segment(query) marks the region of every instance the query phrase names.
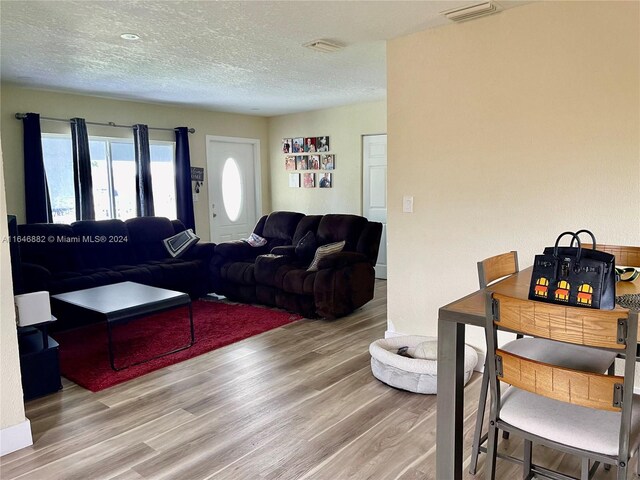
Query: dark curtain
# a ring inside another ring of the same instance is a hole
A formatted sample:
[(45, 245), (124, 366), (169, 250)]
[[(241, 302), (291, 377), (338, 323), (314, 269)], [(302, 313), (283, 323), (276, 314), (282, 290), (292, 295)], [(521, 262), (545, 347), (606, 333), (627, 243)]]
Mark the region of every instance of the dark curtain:
[(151, 173), (150, 152), (148, 130), (148, 125), (138, 124), (133, 126), (135, 152), (136, 174), (136, 196), (137, 216), (154, 216), (154, 205), (152, 188)]
[(48, 223), (52, 221), (52, 211), (45, 170), (43, 156), (40, 123), (40, 116), (36, 113), (27, 113), (23, 120), (24, 142), (24, 159), (26, 223)]
[(175, 166), (175, 181), (177, 212), (177, 218), (184, 224), (187, 229), (192, 229), (195, 233), (195, 225), (191, 178), (190, 152), (188, 134), (188, 127), (178, 127), (175, 129), (176, 141)]
[(85, 120), (81, 118), (73, 118), (71, 121), (71, 130), (73, 154), (74, 184), (75, 195), (76, 217), (77, 220), (95, 220), (90, 154), (88, 134)]

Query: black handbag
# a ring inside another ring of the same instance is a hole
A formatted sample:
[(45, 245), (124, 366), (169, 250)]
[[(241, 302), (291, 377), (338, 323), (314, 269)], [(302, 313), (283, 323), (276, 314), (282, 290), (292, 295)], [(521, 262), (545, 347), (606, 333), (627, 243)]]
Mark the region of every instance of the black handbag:
[[(615, 257), (608, 253), (596, 250), (596, 240), (592, 233), (587, 230), (581, 230), (577, 232), (564, 232), (557, 237), (554, 247), (546, 247), (542, 255), (535, 256), (528, 299), (532, 300), (565, 305), (601, 309), (613, 309), (615, 305)], [(588, 233), (593, 241), (593, 249), (583, 249), (579, 237), (579, 233)], [(570, 247), (559, 247), (560, 240), (567, 235), (572, 236)], [(576, 248), (573, 243), (578, 243)]]

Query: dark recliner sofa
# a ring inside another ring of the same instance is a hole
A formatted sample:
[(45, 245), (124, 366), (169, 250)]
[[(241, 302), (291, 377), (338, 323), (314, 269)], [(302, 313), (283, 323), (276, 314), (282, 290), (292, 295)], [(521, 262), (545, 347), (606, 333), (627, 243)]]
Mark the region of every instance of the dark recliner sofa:
[(79, 221), (70, 225), (60, 224), (27, 224), (18, 226), (23, 283), (23, 291), (28, 292), (45, 290), (54, 294), (128, 281), (185, 292), (196, 298), (210, 291), (209, 268), (215, 245), (211, 243), (197, 243), (178, 258), (172, 258), (161, 241), (184, 230), (184, 225), (178, 220), (172, 221), (163, 217), (140, 217), (124, 221), (119, 220)]
[[(242, 241), (224, 242), (216, 245), (211, 267), (214, 291), (235, 300), (251, 303), (261, 303), (299, 313), (308, 318), (318, 317), (335, 318), (347, 315), (373, 298), (375, 278), (374, 266), (377, 259), (383, 225), (360, 216), (344, 214), (309, 215), (293, 212), (274, 212), (269, 215), (262, 217), (253, 231), (268, 241), (263, 247), (253, 247)], [(317, 271), (308, 271), (316, 246), (343, 241), (345, 245), (343, 251), (329, 255), (319, 262)], [(316, 244), (311, 251), (305, 253), (296, 248), (308, 232), (312, 232)]]

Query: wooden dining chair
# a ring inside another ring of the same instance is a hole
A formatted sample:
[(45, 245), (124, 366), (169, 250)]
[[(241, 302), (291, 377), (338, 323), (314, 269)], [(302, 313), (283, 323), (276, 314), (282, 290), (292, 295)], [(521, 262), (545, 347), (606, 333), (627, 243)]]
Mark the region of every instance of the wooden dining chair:
[(533, 462), (532, 443), (541, 444), (581, 458), (582, 479), (589, 479), (600, 463), (617, 466), (617, 480), (626, 480), (629, 460), (640, 444), (640, 397), (633, 395), (635, 362), (626, 362), (623, 376), (605, 375), (574, 368), (551, 361), (544, 362), (511, 352), (497, 346), (497, 329), (505, 330), (546, 339), (556, 344), (556, 350), (562, 350), (570, 345), (578, 345), (596, 352), (623, 353), (630, 359), (636, 355), (638, 313), (625, 310), (601, 310), (549, 304), (509, 297), (504, 295), (487, 293), (486, 332), (489, 355), (494, 355), (489, 363), (491, 402), (485, 479), (493, 480), (495, 476), (498, 436), (499, 429), (524, 438), (524, 458), (516, 461), (523, 464), (523, 478), (528, 479), (537, 474), (552, 478), (571, 478), (541, 467)]
[[(602, 373), (611, 368), (617, 354), (609, 352), (599, 352), (595, 353), (578, 345), (569, 345), (562, 349), (558, 350), (553, 342), (539, 338), (523, 338), (522, 334), (518, 333), (515, 340), (506, 344), (503, 348), (515, 354), (528, 356), (539, 361), (555, 361), (566, 366), (577, 368), (593, 372)], [(488, 258), (477, 263), (480, 288), (486, 288), (496, 281), (518, 272), (518, 259), (516, 250)], [(486, 452), (485, 444), (489, 434), (483, 434), (483, 426), (489, 388), (489, 372), (486, 361), (481, 385), (469, 469), (469, 474), (476, 475), (479, 453)], [(508, 431), (503, 431), (503, 436), (506, 440), (509, 435)]]
[[(617, 245), (597, 244), (596, 249), (602, 251), (612, 254), (615, 258), (615, 262), (616, 266), (640, 267), (640, 247), (636, 246), (623, 246)], [(592, 244), (582, 244), (583, 248), (593, 248)]]

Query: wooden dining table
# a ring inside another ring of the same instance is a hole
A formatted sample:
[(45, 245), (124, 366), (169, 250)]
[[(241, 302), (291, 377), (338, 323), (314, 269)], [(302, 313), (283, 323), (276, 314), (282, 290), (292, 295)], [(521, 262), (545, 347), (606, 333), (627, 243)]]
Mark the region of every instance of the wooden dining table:
[[(463, 478), (463, 422), (464, 400), (464, 366), (465, 328), (467, 324), (484, 328), (486, 316), (485, 309), (485, 300), (488, 291), (499, 293), (516, 298), (527, 299), (531, 277), (532, 268), (529, 267), (499, 282), (461, 298), (439, 309), (438, 324), (437, 400), (436, 465), (436, 480), (458, 480)], [(616, 282), (616, 295), (633, 294), (640, 294), (640, 278), (633, 282)], [(627, 312), (621, 306), (615, 308)]]

